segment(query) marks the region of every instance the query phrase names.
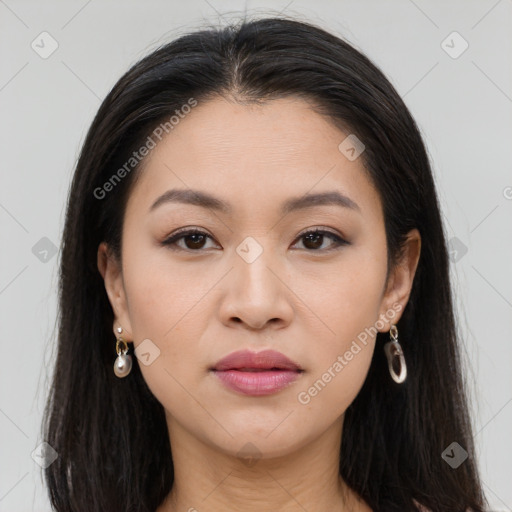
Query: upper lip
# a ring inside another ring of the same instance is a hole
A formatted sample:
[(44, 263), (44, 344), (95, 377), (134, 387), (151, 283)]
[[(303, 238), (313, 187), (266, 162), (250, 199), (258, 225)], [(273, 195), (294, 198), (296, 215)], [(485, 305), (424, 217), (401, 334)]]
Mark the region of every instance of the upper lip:
[(218, 361), (212, 369), (219, 371), (235, 369), (242, 369), (246, 368), (251, 369), (278, 369), (296, 371), (302, 371), (301, 366), (290, 359), (282, 353), (272, 350), (265, 350), (258, 352), (252, 352), (248, 350), (240, 350), (232, 353)]

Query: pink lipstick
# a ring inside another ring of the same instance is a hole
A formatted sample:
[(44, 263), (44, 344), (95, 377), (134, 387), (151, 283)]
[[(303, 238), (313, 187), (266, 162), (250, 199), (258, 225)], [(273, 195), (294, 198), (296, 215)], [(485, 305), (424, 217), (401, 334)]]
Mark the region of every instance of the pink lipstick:
[(218, 362), (211, 370), (226, 387), (240, 393), (255, 396), (261, 396), (275, 393), (286, 387), (299, 378), (303, 370), (300, 366), (281, 353), (271, 350), (265, 350), (257, 353), (246, 350), (241, 350), (232, 353)]

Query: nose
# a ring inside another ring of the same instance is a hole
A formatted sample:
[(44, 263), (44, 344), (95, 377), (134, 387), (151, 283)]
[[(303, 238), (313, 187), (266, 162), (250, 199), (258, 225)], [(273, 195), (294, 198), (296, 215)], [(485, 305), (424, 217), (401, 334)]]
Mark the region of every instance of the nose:
[(294, 296), (284, 269), (284, 265), (273, 260), (269, 251), (264, 250), (257, 259), (251, 262), (246, 261), (235, 252), (234, 257), (234, 267), (224, 281), (224, 289), (220, 304), (219, 314), (222, 322), (226, 325), (232, 327), (236, 324), (241, 324), (247, 329), (251, 330), (278, 329), (286, 327), (291, 322), (294, 312), (292, 301)]

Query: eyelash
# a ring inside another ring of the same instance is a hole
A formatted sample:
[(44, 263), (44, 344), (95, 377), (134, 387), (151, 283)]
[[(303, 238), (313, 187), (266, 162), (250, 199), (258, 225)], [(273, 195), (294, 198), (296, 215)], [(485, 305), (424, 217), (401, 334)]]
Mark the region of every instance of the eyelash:
[[(187, 249), (177, 246), (176, 242), (191, 235), (204, 235), (212, 240), (213, 238), (205, 232), (197, 229), (190, 229), (178, 232), (161, 242), (161, 245), (165, 246), (173, 250), (181, 250), (187, 252), (200, 252), (205, 249)], [(338, 235), (330, 231), (319, 229), (303, 232), (296, 240), (300, 240), (310, 234), (321, 235), (326, 235), (334, 242), (334, 246), (327, 249), (305, 249), (309, 252), (329, 252), (340, 248), (341, 246), (350, 245), (350, 243)]]

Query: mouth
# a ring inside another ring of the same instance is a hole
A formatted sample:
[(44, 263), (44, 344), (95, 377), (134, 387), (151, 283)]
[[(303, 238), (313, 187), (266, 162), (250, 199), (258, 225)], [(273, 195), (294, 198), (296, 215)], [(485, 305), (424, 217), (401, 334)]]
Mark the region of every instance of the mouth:
[(268, 350), (257, 353), (244, 350), (230, 354), (209, 370), (230, 390), (244, 395), (261, 396), (276, 393), (296, 381), (304, 371), (299, 364), (294, 362), (283, 354)]

